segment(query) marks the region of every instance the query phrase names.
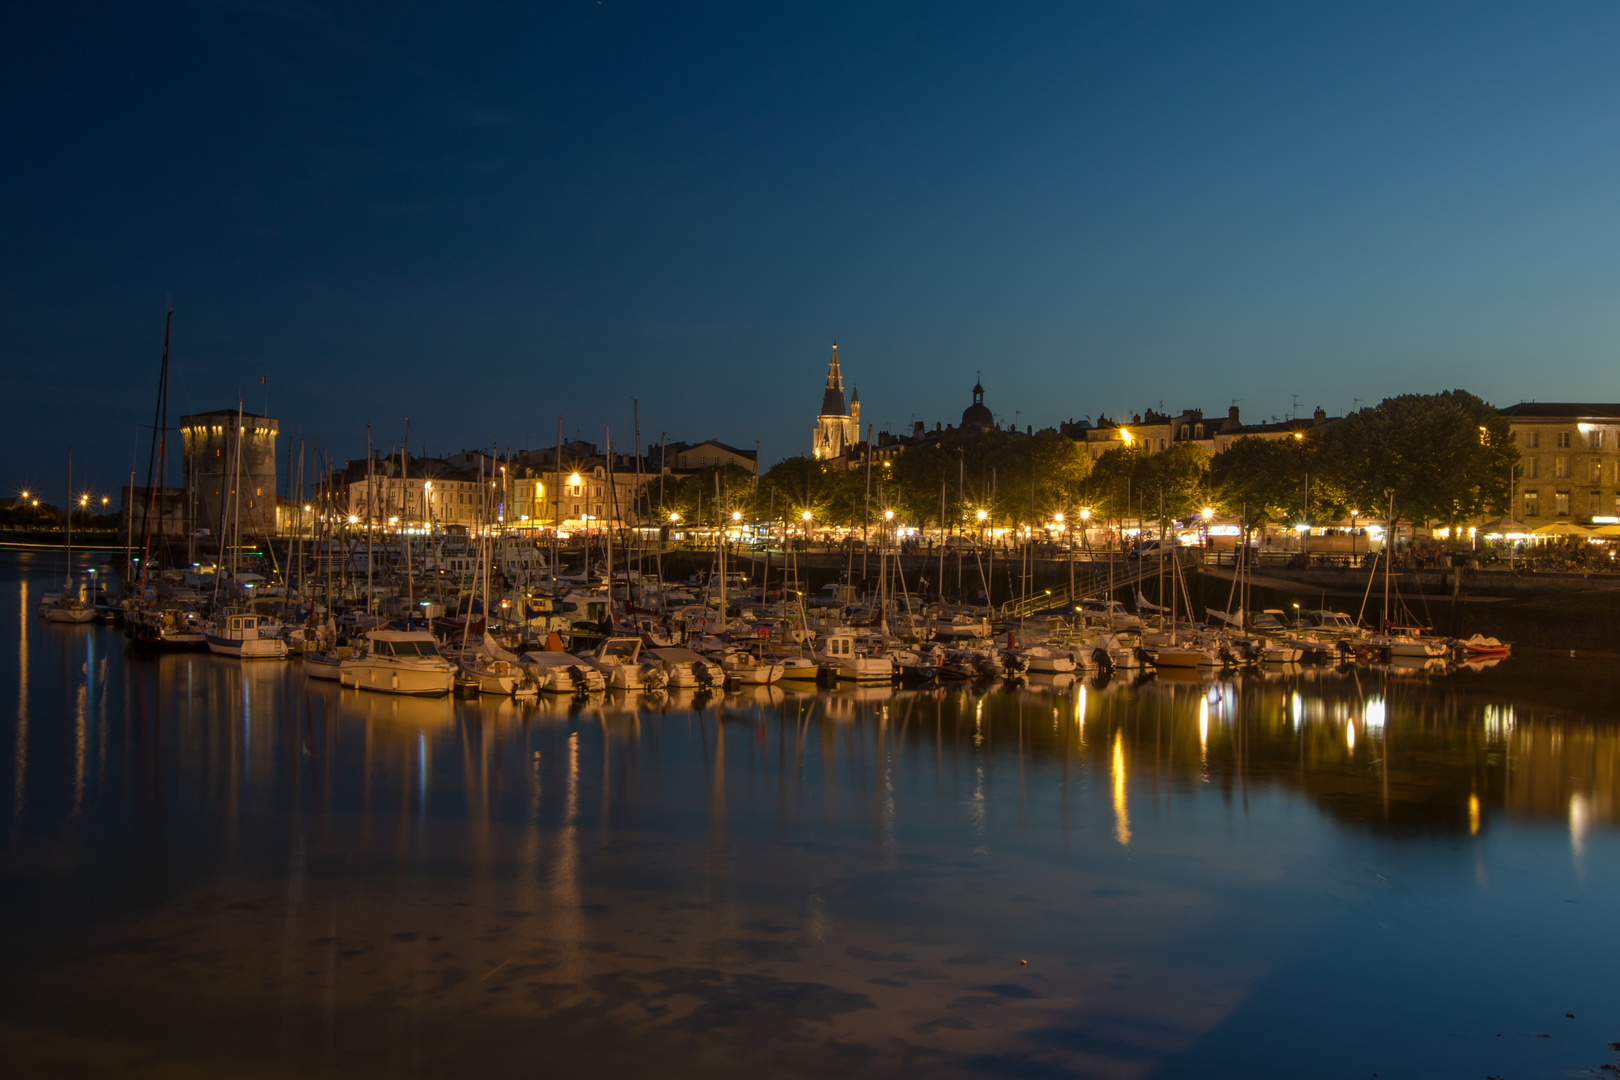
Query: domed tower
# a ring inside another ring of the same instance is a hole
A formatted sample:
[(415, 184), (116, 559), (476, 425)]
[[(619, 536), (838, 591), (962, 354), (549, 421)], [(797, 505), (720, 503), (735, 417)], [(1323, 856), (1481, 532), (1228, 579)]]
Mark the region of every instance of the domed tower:
[(836, 340), (833, 344), (821, 409), (813, 435), (812, 457), (820, 461), (842, 456), (859, 441), (859, 410), (858, 389), (853, 397), (850, 409), (845, 406)]
[(983, 403), (984, 388), (977, 380), (972, 392), (973, 402), (962, 414), (961, 427), (965, 430), (983, 431), (995, 427), (993, 414)]

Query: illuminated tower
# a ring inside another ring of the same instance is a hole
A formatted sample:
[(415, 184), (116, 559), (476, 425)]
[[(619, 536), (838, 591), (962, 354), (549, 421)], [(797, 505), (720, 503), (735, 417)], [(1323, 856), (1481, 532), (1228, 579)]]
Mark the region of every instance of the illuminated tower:
[[(278, 429), (275, 419), (241, 412), (241, 463), (236, 462), (238, 410), (229, 409), (182, 417), (179, 423), (183, 441), (183, 484), (191, 531), (204, 530), (220, 538), (233, 526), (239, 510), (242, 539), (246, 544), (276, 532), (276, 440)], [(239, 506), (231, 500), (233, 493), (239, 493)], [(239, 486), (232, 485), (239, 476)]]
[(813, 435), (812, 453), (816, 460), (825, 460), (840, 457), (859, 442), (859, 401), (857, 388), (852, 396), (849, 409), (845, 406), (837, 346), (834, 341), (821, 409)]

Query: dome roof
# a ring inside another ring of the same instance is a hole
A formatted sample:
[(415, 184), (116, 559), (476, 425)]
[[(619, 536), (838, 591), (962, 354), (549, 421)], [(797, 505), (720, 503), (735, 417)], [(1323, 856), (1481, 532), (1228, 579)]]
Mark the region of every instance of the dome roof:
[(976, 381), (973, 391), (973, 403), (964, 412), (962, 416), (962, 427), (990, 428), (994, 426), (994, 417), (992, 413), (983, 403), (984, 390), (980, 382)]

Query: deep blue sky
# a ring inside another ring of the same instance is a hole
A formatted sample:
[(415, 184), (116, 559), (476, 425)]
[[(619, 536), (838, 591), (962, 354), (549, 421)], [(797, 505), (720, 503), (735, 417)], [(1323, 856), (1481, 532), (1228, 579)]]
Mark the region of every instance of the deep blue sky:
[(1492, 400), (1620, 399), (1615, 362), (1620, 297), (1620, 5), (1602, 4), (809, 4), (387, 4), (327, 7), (287, 0), (35, 4), (9, 9), (0, 48), (5, 423), (0, 426), (0, 485), (60, 487), (62, 448), (74, 441), (78, 476), (105, 491), (124, 479), (137, 424), (149, 422), (166, 295), (175, 303), (172, 414), (265, 400), (288, 432), (358, 457), (369, 418), (386, 446), (412, 417), (412, 443), (437, 454), (476, 444), (550, 443), (560, 412), (568, 435), (629, 441), (630, 397), (640, 397), (643, 440), (712, 437), (763, 447), (766, 463), (806, 449), (833, 336), (873, 422), (958, 419), (979, 368), (997, 416), (1021, 426), (1153, 407), (1223, 409), (1236, 398), (1249, 420), (1322, 405), (1335, 413), (1392, 393), (1464, 386)]

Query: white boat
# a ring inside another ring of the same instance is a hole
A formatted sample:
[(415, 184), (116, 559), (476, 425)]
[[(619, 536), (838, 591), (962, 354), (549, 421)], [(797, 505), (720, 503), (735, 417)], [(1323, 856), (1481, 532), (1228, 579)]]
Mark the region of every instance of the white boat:
[(347, 646), (336, 646), (329, 649), (307, 650), (302, 655), (302, 666), (306, 677), (331, 681), (341, 681), (341, 663), (353, 656), (353, 649)]
[(645, 671), (657, 671), (663, 674), (667, 686), (672, 689), (691, 689), (724, 684), (724, 671), (717, 662), (703, 657), (692, 650), (680, 647), (659, 647), (645, 650), (641, 655), (640, 663)]
[(935, 638), (942, 641), (969, 640), (989, 638), (992, 634), (992, 629), (989, 619), (983, 616), (977, 616), (958, 613), (947, 615), (942, 615), (932, 620), (928, 626)]
[(263, 621), (260, 616), (252, 614), (227, 614), (221, 619), (204, 626), (209, 652), (244, 660), (257, 659), (284, 659), (287, 655), (287, 644), (279, 637), (261, 633)]
[(454, 685), (455, 666), (440, 653), (433, 635), (425, 631), (374, 630), (367, 633), (367, 648), (340, 663), (340, 682), (342, 686), (377, 692), (416, 695), (441, 695), (450, 693)]
[(855, 632), (846, 628), (828, 633), (814, 656), (823, 667), (841, 681), (870, 682), (892, 681), (895, 675), (894, 663), (888, 655), (878, 655), (857, 647)]
[(518, 657), (503, 649), (486, 634), (477, 650), (470, 655), (463, 653), (458, 666), (459, 676), (463, 685), (483, 695), (514, 697), (536, 697), (539, 692), (538, 682), (520, 663)]
[(88, 603), (76, 596), (63, 595), (40, 604), (38, 612), (48, 622), (81, 624), (93, 621), (97, 618), (97, 611), (93, 604)]
[(644, 644), (639, 638), (626, 636), (604, 638), (593, 652), (579, 654), (580, 659), (600, 672), (608, 689), (629, 690), (658, 689), (663, 687), (666, 681), (663, 673), (655, 669), (643, 669), (639, 659)]
[(1372, 636), (1367, 640), (1370, 647), (1384, 651), (1389, 657), (1437, 658), (1444, 657), (1447, 652), (1445, 645), (1440, 641), (1402, 634), (1385, 634)]
[(1083, 599), (1077, 607), (1078, 613), (1090, 621), (1102, 624), (1113, 630), (1136, 630), (1141, 628), (1143, 624), (1140, 617), (1127, 611), (1119, 601), (1099, 599)]
[(781, 662), (759, 657), (740, 649), (732, 649), (720, 656), (720, 662), (727, 684), (733, 686), (747, 686), (768, 685), (779, 681), (786, 670)]
[(559, 651), (525, 652), (520, 658), (521, 665), (533, 678), (541, 692), (552, 694), (579, 694), (602, 691), (607, 687), (602, 673), (578, 657)]
[(1034, 645), (1015, 650), (1024, 664), (1024, 669), (1033, 674), (1057, 674), (1072, 673), (1076, 668), (1075, 660), (1068, 652), (1048, 645)]
[(820, 667), (813, 659), (807, 657), (800, 656), (787, 658), (782, 661), (783, 671), (780, 682), (814, 683), (819, 679)]

